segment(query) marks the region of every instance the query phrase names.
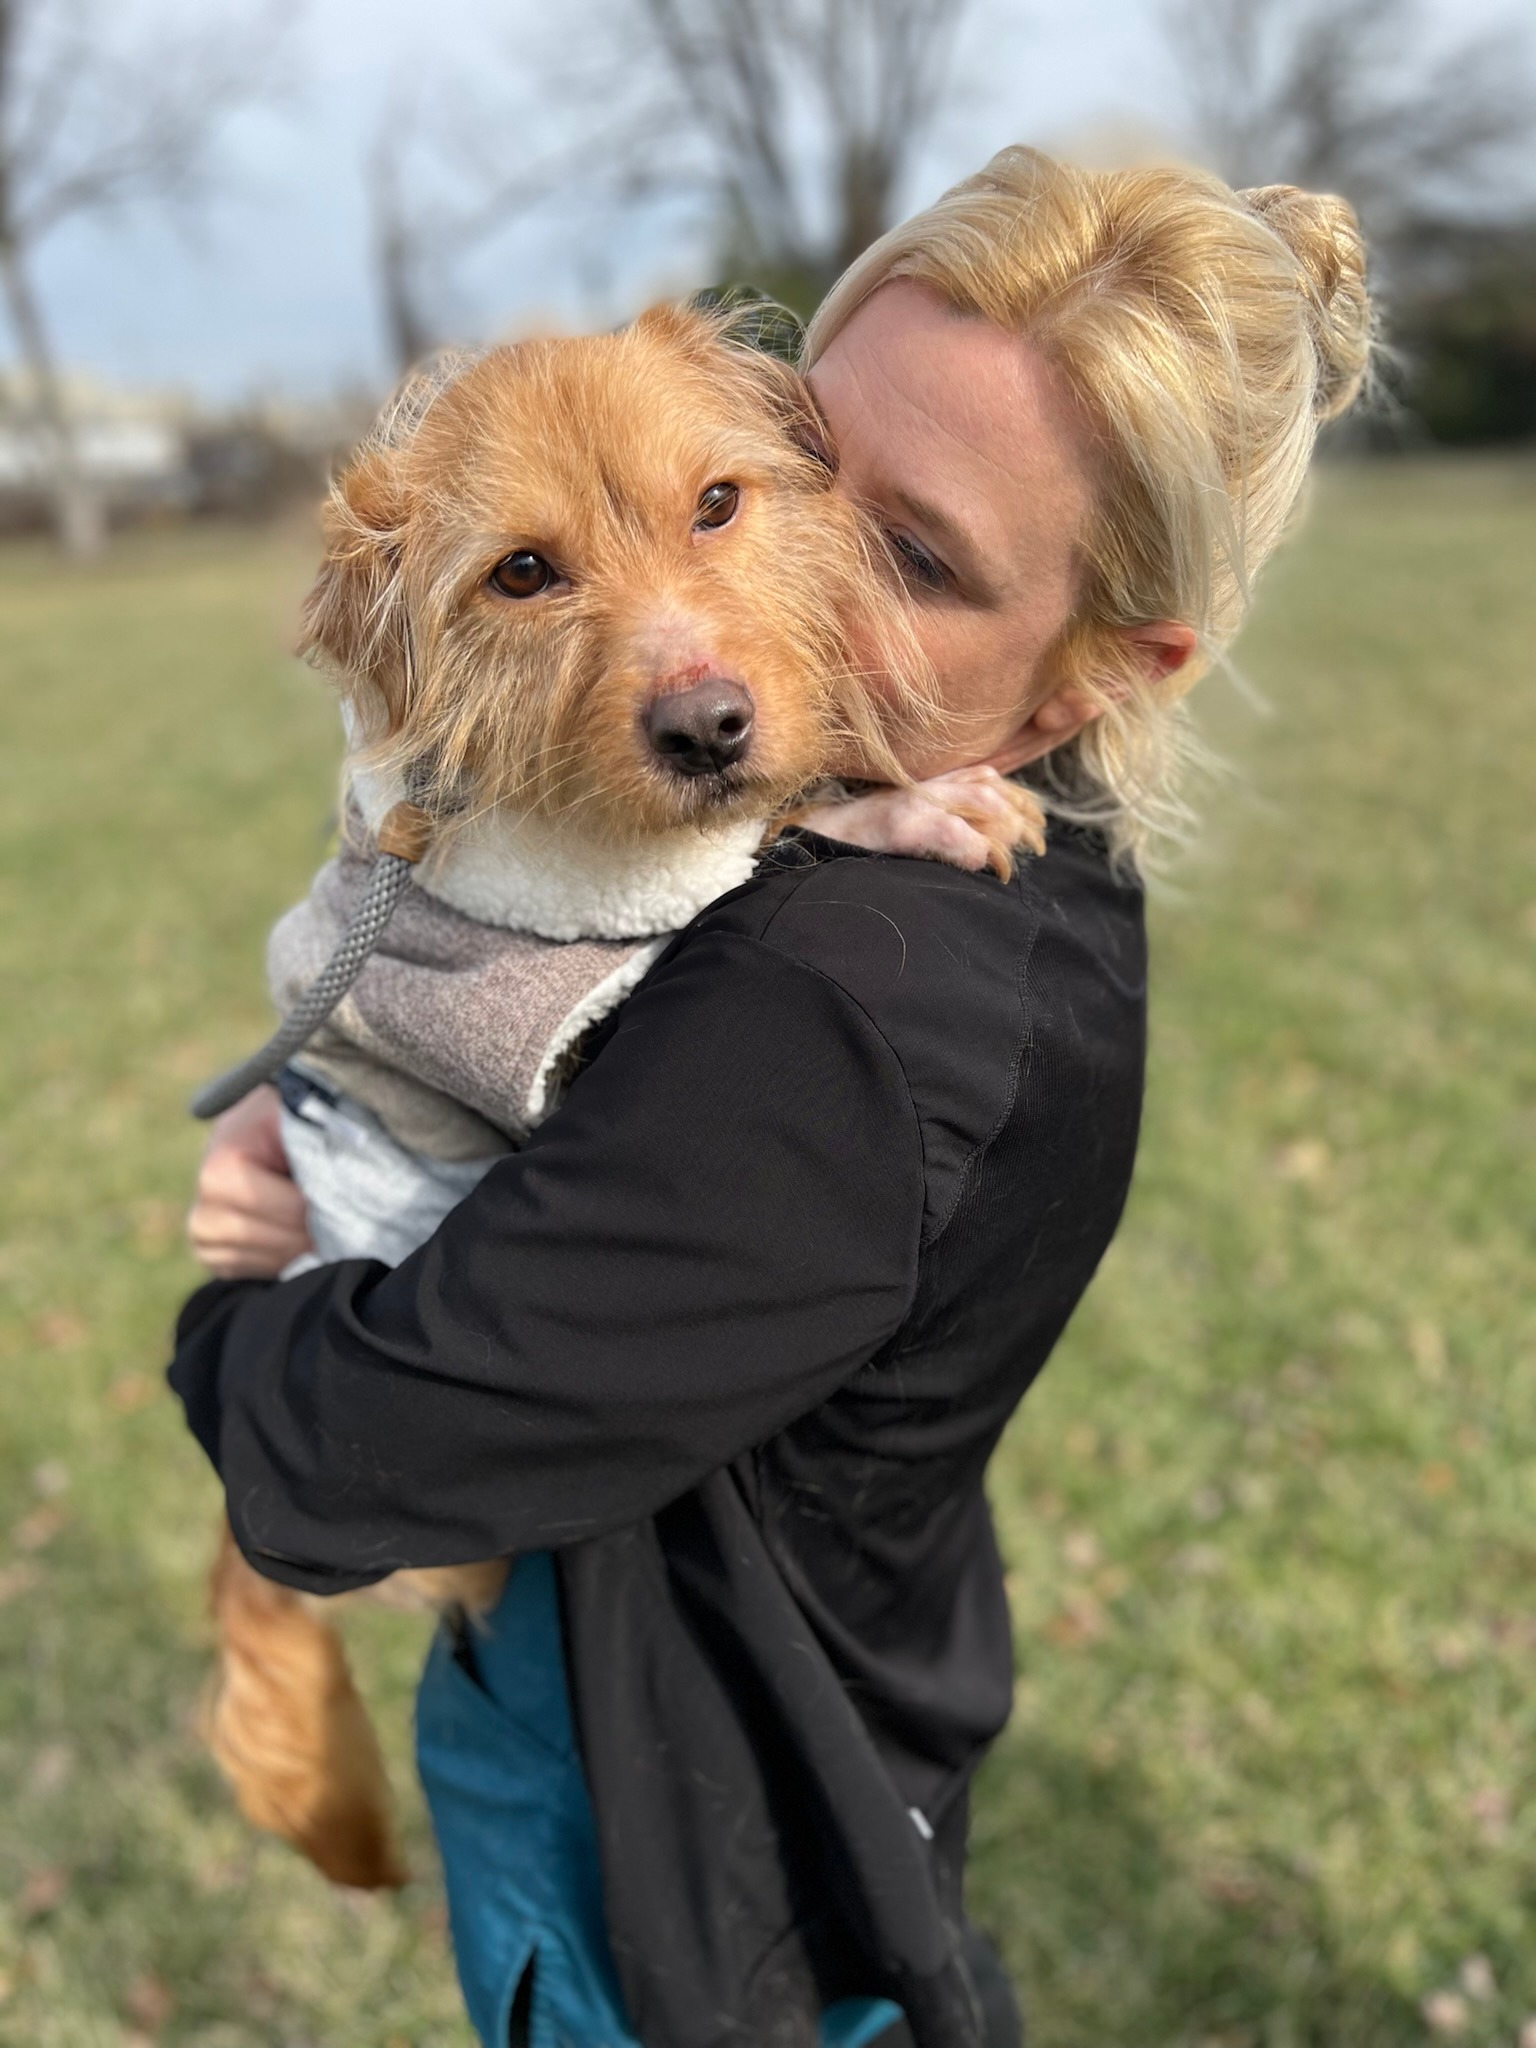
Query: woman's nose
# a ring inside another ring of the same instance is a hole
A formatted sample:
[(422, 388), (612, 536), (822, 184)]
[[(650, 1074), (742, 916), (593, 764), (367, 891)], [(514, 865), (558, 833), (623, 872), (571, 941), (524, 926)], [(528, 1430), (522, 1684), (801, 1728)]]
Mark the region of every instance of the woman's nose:
[(711, 677), (687, 689), (658, 697), (645, 712), (644, 726), (652, 751), (663, 766), (676, 773), (691, 777), (716, 774), (745, 758), (750, 748), (755, 706), (752, 696), (743, 684), (728, 678)]

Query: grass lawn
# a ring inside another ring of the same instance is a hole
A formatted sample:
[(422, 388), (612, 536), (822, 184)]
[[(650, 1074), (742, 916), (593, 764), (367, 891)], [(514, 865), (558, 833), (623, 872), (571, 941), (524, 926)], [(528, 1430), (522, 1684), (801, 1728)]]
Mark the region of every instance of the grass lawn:
[[(1129, 1216), (1104, 1273), (997, 1460), (993, 1484), (1018, 1621), (1017, 1713), (977, 1793), (975, 1902), (1017, 1971), (1038, 2048), (1393, 2048), (1436, 2038), (1513, 2045), (1536, 2012), (1536, 1260), (1536, 1035), (1530, 1016), (1536, 917), (1536, 464), (1492, 461), (1340, 470), (1325, 476), (1309, 527), (1274, 573), (1243, 657), (1273, 716), (1213, 690), (1209, 723), (1242, 772), (1212, 799), (1204, 851), (1154, 913), (1154, 1045), (1147, 1132)], [(421, 1881), (396, 1902), (339, 1896), (233, 1816), (193, 1731), (208, 1655), (202, 1584), (216, 1517), (215, 1489), (159, 1381), (169, 1314), (194, 1277), (178, 1234), (199, 1137), (182, 1112), (190, 1088), (265, 1030), (258, 964), (263, 931), (316, 864), (330, 797), (333, 719), (321, 689), (280, 655), (308, 563), (292, 537), (204, 533), (132, 540), (86, 577), (24, 547), (0, 553), (0, 692), (10, 784), (0, 814), (0, 1119), (0, 2043), (6, 2048), (467, 2048), (419, 1807), (410, 1825)], [(373, 1615), (354, 1632), (403, 1780), (417, 1626)]]

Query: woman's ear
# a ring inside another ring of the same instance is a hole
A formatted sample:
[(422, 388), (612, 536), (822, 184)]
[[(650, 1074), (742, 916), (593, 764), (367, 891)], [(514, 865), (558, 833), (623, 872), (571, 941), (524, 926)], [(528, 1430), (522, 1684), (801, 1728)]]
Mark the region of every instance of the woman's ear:
[(304, 604), (299, 652), (331, 671), (349, 699), (383, 709), (386, 733), (396, 733), (405, 718), (411, 682), (411, 646), (400, 573), (405, 507), (396, 451), (374, 445), (355, 457), (334, 483), (321, 520), (326, 551), (319, 574)]
[[(988, 763), (1006, 775), (1065, 744), (1105, 712), (1107, 703), (1068, 683), (1060, 687), (1038, 703), (1008, 742), (988, 757)], [(1114, 636), (1126, 658), (1103, 687), (1111, 701), (1129, 696), (1140, 683), (1157, 684), (1183, 669), (1199, 646), (1196, 630), (1173, 621), (1158, 621), (1146, 625), (1116, 629)]]
[(1199, 636), (1193, 628), (1171, 620), (1161, 620), (1145, 625), (1119, 629), (1118, 636), (1129, 655), (1134, 670), (1145, 682), (1160, 682), (1184, 668), (1197, 648)]

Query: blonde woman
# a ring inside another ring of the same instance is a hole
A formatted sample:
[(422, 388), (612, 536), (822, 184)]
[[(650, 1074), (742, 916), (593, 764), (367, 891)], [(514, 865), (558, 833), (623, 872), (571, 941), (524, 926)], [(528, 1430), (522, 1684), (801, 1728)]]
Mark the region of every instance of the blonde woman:
[[(488, 1635), (436, 1649), (421, 1695), (418, 1748), (447, 1872), (461, 1977), (481, 2037), (611, 2048), (882, 2042), (961, 2048), (1019, 2040), (1011, 1993), (963, 1908), (968, 1782), (1009, 1713), (1013, 1668), (1002, 1576), (982, 1488), (988, 1456), (1080, 1298), (1116, 1226), (1131, 1176), (1142, 1090), (1145, 977), (1139, 859), (1181, 820), (1182, 695), (1229, 642), (1296, 499), (1319, 423), (1351, 402), (1367, 367), (1371, 327), (1360, 237), (1343, 203), (1280, 189), (1242, 194), (1185, 170), (1090, 176), (1017, 148), (877, 244), (835, 288), (810, 330), (807, 364), (850, 490), (879, 510), (919, 599), (923, 636), (963, 739), (913, 771), (1023, 773), (1053, 811), (1048, 851), (1010, 881), (860, 849), (933, 841), (919, 798), (877, 795), (819, 816), (685, 931), (595, 1044), (565, 1106), (401, 1267), (329, 1266), (279, 1286), (226, 1276), (184, 1312), (172, 1380), (225, 1483), (235, 1536), (263, 1572), (323, 1593), (393, 1570), (505, 1554), (518, 1560)], [(270, 1273), (303, 1245), (303, 1222), (259, 1103), (224, 1128), (205, 1165), (191, 1232), (216, 1274)]]

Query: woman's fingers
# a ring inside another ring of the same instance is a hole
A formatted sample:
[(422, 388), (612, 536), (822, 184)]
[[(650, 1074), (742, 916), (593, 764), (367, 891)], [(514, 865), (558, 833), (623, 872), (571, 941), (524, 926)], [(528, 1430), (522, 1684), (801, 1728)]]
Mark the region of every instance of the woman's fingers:
[(197, 1259), (219, 1278), (271, 1277), (306, 1249), (310, 1242), (303, 1198), (289, 1174), (280, 1134), (278, 1097), (271, 1088), (263, 1088), (229, 1111), (215, 1123), (187, 1220), (189, 1242)]
[(241, 1153), (274, 1173), (286, 1176), (289, 1170), (280, 1130), (281, 1101), (276, 1089), (268, 1084), (258, 1087), (218, 1118), (211, 1127), (208, 1151), (228, 1150)]
[(205, 1167), (187, 1223), (189, 1241), (197, 1258), (221, 1277), (271, 1276), (309, 1247), (306, 1216), (291, 1182), (241, 1162), (231, 1163), (215, 1154)]

